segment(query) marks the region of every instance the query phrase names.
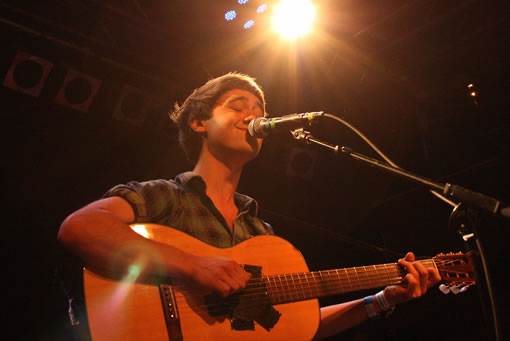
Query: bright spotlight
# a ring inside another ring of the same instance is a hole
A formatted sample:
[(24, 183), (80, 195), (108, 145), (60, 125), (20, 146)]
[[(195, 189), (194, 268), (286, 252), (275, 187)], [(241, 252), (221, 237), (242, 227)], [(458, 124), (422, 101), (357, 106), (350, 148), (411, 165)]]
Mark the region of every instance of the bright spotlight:
[(312, 25), (315, 14), (315, 7), (309, 0), (285, 0), (275, 6), (274, 10), (273, 25), (274, 30), (280, 33), (280, 35), (288, 39), (294, 39), (305, 34), (311, 30)]

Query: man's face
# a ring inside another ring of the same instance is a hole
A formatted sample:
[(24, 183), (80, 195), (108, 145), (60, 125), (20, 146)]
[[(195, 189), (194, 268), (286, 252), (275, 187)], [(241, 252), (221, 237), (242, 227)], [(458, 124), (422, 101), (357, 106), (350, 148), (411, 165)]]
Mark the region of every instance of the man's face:
[(248, 125), (251, 120), (264, 115), (263, 105), (257, 97), (247, 90), (235, 89), (226, 92), (217, 100), (212, 113), (212, 117), (204, 122), (207, 137), (206, 141), (207, 147), (213, 153), (218, 153), (238, 154), (243, 156), (250, 160), (257, 156), (260, 150), (263, 141), (248, 134)]

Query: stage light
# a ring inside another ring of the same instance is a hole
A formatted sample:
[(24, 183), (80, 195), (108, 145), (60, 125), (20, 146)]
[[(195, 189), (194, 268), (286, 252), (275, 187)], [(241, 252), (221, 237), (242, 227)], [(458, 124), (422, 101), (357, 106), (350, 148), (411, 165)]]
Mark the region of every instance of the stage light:
[(291, 149), (288, 161), (287, 166), (286, 174), (291, 177), (310, 178), (314, 176), (315, 165), (317, 161), (317, 155), (316, 151), (311, 150), (297, 147)]
[(475, 84), (472, 83), (468, 84), (467, 88), (468, 86), (468, 89), (471, 89), (475, 86), (473, 85)]
[(246, 22), (245, 23), (243, 26), (246, 30), (247, 29), (251, 28), (254, 24), (254, 20), (250, 20), (252, 19), (249, 20)]
[(235, 10), (231, 10), (225, 13), (225, 20), (230, 21), (236, 18), (237, 14)]
[(477, 92), (476, 91), (472, 91), (470, 94), (470, 96), (475, 97), (477, 96)]
[(4, 86), (35, 97), (39, 97), (41, 91), (53, 67), (53, 63), (41, 58), (19, 50), (14, 58), (10, 68), (7, 73), (3, 83)]
[(247, 0), (238, 0), (238, 3), (242, 5), (247, 3), (249, 1)]
[(283, 37), (289, 39), (294, 39), (307, 33), (311, 30), (313, 21), (315, 14), (315, 8), (311, 2), (307, 0), (285, 0), (275, 6), (273, 20), (273, 29)]
[(69, 69), (65, 78), (59, 90), (55, 99), (55, 103), (69, 107), (82, 112), (87, 112), (92, 104), (93, 100), (101, 87), (102, 81), (81, 72), (71, 69)]
[(260, 5), (257, 9), (257, 13), (263, 13), (267, 8), (267, 4), (264, 4)]
[(148, 107), (151, 99), (150, 95), (136, 88), (126, 85), (124, 85), (120, 95), (119, 100), (112, 116), (119, 121), (123, 121), (136, 126), (142, 127), (146, 119)]

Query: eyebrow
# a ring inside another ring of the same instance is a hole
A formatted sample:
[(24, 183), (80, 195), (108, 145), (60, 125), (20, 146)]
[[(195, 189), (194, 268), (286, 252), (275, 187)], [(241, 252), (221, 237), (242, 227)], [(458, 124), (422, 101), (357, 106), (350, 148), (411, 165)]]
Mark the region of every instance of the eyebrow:
[[(248, 100), (249, 99), (245, 96), (242, 95), (238, 96), (237, 96), (228, 100), (227, 103), (228, 104), (232, 102), (234, 102), (240, 100), (247, 102)], [(257, 106), (264, 112), (262, 104), (257, 98)]]

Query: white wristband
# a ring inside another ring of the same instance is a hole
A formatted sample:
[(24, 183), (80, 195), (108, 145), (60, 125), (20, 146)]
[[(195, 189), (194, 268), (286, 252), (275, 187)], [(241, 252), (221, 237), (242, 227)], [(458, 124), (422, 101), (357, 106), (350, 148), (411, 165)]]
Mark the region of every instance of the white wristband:
[(390, 305), (388, 301), (386, 299), (384, 295), (384, 290), (382, 290), (375, 295), (375, 298), (377, 301), (382, 310), (387, 311), (388, 311), (395, 307), (391, 305)]

